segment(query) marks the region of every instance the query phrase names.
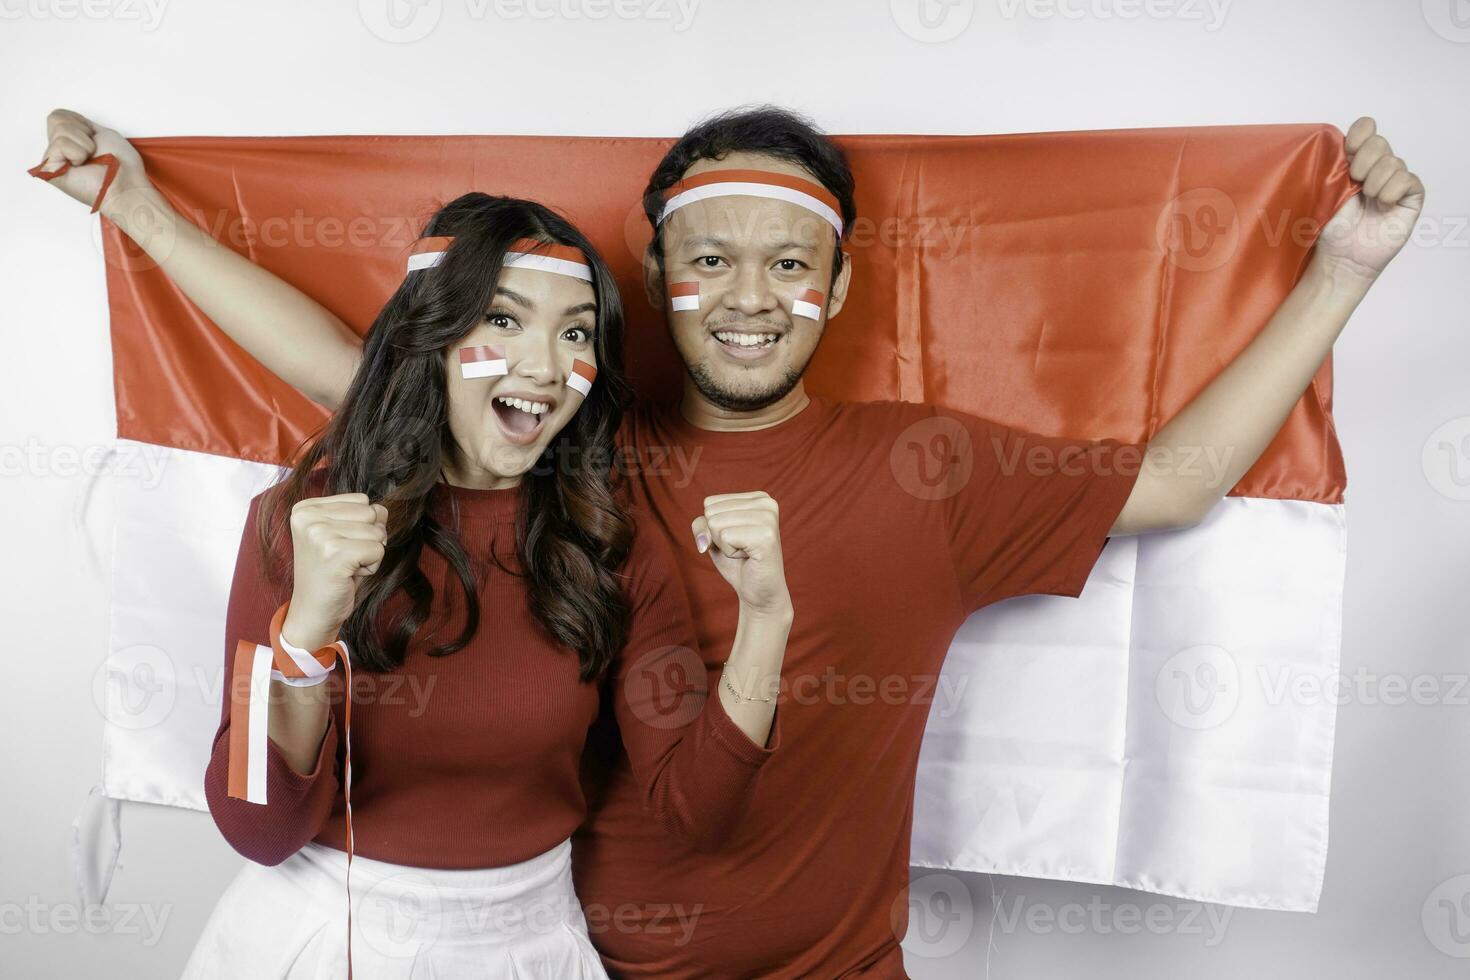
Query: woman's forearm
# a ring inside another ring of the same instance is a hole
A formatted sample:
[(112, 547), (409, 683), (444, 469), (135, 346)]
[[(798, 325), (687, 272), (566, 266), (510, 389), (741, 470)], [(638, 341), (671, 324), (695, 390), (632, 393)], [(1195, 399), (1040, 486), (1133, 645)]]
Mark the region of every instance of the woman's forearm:
[[(321, 743), (326, 732), (330, 707), (327, 683), (299, 687), (272, 680), (270, 687), (270, 705), (268, 717), (268, 736), (277, 746), (293, 769), (304, 774), (311, 774), (320, 753)], [(280, 635), (292, 645), (314, 651), (330, 643), (337, 631), (324, 628), (293, 610), (288, 610)]]
[(341, 403), (361, 356), (361, 341), (345, 323), (310, 297), (206, 234), (170, 206), (158, 191), (150, 186), (109, 195), (102, 213), (128, 235), (213, 322), (268, 369), (324, 407), (334, 408)]
[(296, 687), (273, 680), (270, 686), (270, 702), (267, 731), (269, 739), (276, 745), (293, 770), (309, 776), (314, 770), (327, 729), (329, 712), (328, 685), (324, 683), (309, 687)]
[(771, 729), (787, 642), (793, 618), (791, 611), (754, 613), (742, 607), (730, 656), (723, 668), (719, 685), (719, 697), (728, 716), (756, 745), (765, 746)]

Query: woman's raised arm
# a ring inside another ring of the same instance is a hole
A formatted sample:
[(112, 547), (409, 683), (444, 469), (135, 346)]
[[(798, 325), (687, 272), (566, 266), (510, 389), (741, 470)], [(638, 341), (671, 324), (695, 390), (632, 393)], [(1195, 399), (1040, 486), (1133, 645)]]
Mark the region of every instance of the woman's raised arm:
[(321, 405), (334, 410), (342, 400), (361, 357), (361, 340), (344, 322), (312, 298), (218, 242), (173, 209), (151, 183), (138, 152), (114, 130), (98, 126), (78, 113), (58, 108), (47, 119), (47, 146), (39, 175), (76, 200), (92, 205), (104, 185), (105, 166), (90, 159), (109, 154), (117, 159), (117, 173), (97, 209), (129, 236), (214, 323), (271, 371)]

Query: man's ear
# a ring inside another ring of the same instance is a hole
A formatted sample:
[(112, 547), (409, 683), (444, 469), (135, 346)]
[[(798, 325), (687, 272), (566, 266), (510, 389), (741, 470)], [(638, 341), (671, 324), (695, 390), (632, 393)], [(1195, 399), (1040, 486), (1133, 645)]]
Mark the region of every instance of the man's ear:
[(665, 305), (665, 277), (654, 253), (652, 243), (644, 252), (643, 261), (643, 277), (646, 296), (651, 306), (655, 309), (663, 309)]
[(837, 316), (843, 307), (850, 285), (853, 269), (853, 262), (851, 253), (842, 252), (843, 262), (842, 267), (832, 287), (826, 317), (829, 320)]

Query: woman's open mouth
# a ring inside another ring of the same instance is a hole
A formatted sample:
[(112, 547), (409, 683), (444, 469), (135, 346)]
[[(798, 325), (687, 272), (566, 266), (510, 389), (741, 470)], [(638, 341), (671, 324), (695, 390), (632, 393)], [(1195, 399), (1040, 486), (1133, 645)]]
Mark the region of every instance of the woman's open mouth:
[(512, 443), (518, 445), (528, 445), (535, 442), (544, 427), (546, 415), (555, 407), (550, 401), (512, 396), (496, 396), (492, 401), (492, 412), (503, 435)]

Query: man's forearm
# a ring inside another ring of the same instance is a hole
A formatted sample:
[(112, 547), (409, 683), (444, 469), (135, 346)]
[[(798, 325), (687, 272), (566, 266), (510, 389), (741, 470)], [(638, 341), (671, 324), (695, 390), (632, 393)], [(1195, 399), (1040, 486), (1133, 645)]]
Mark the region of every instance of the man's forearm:
[(131, 190), (103, 213), (145, 251), (196, 305), (232, 339), (275, 374), (323, 406), (334, 409), (341, 403), (361, 356), (361, 341), (345, 323), (310, 297), (207, 235), (191, 222), (177, 213), (154, 188)]
[(1258, 336), (1198, 395), (1149, 442), (1150, 465), (1145, 468), (1113, 530), (1121, 535), (1198, 523), (1262, 455), (1321, 366), (1371, 282), (1330, 268), (1315, 259)]

